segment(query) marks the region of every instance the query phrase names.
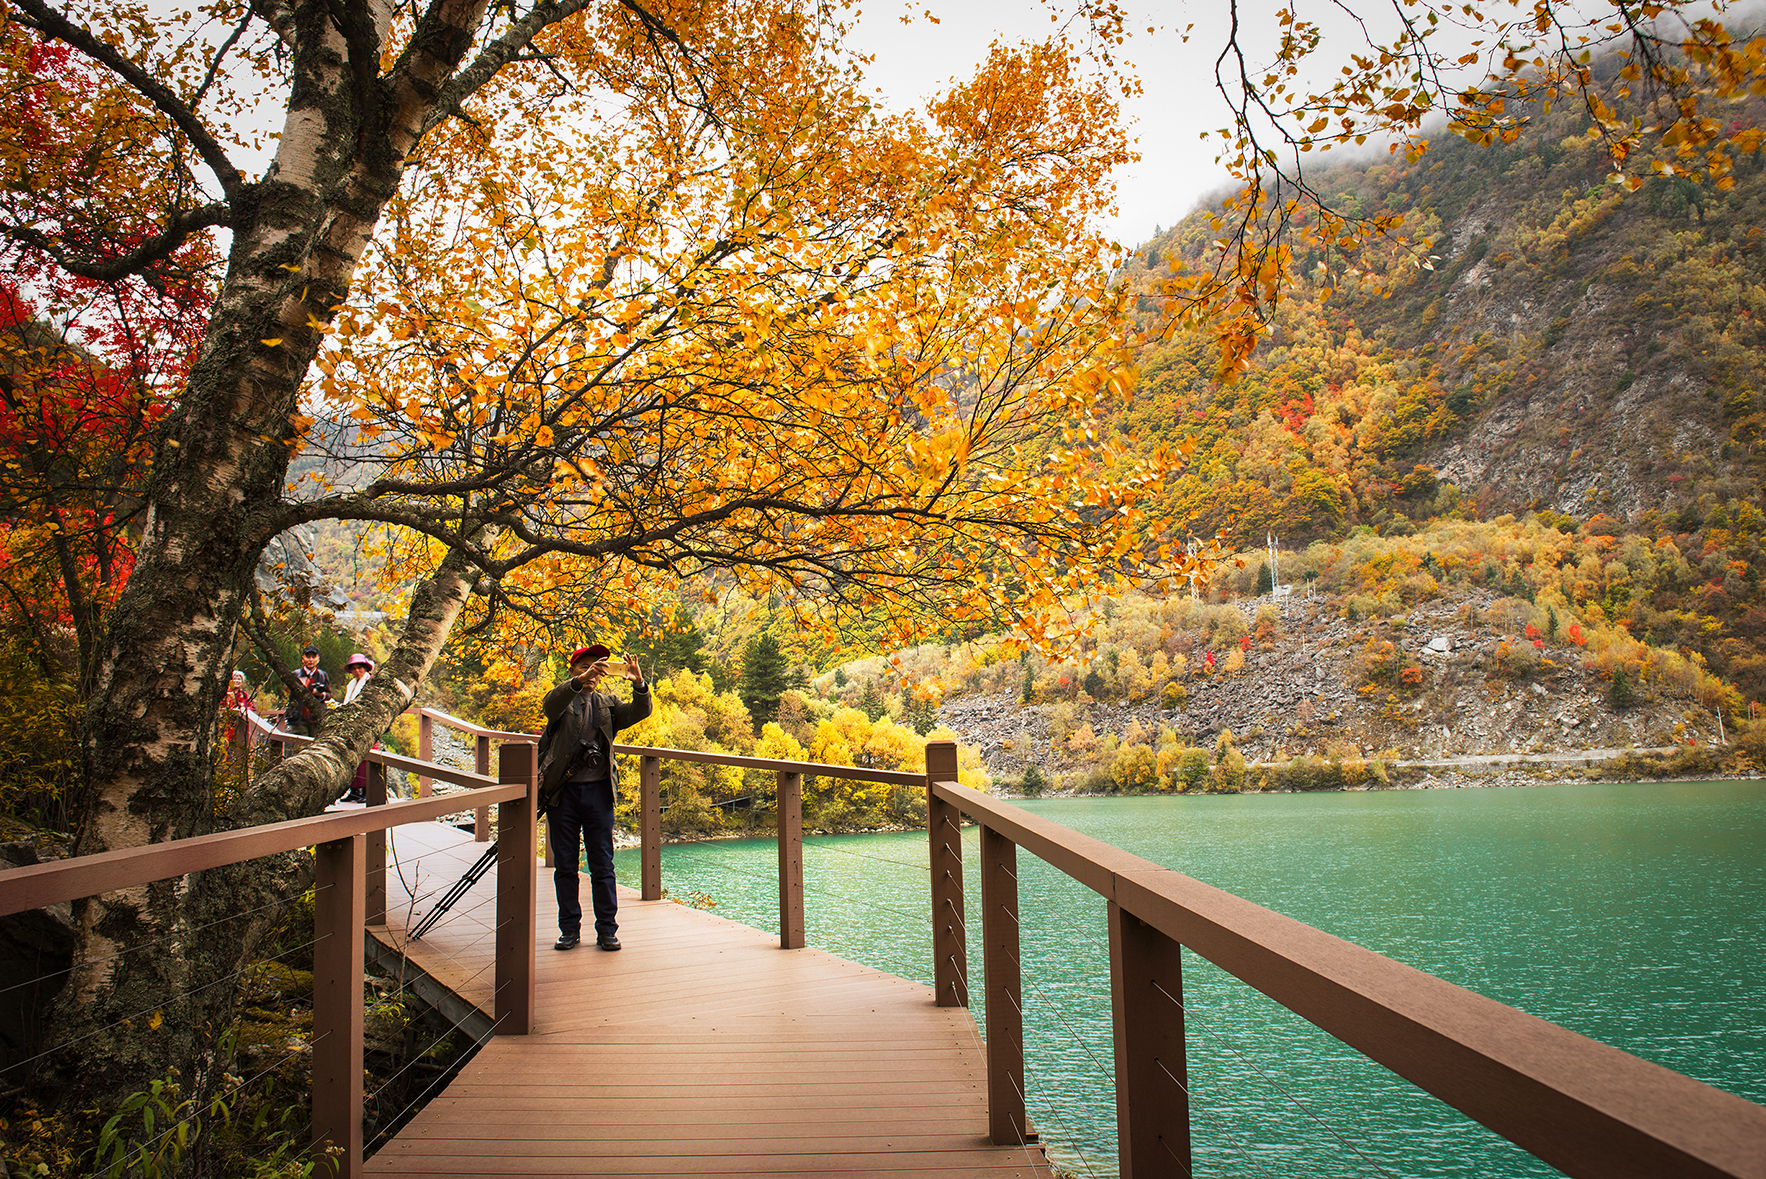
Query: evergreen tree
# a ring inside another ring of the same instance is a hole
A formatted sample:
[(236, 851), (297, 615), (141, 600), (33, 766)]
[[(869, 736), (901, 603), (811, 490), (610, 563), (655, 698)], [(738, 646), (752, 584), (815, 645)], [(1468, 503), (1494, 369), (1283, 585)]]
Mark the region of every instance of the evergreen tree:
[(792, 684), (791, 668), (777, 639), (771, 635), (763, 633), (752, 638), (744, 647), (741, 672), (737, 685), (737, 692), (750, 714), (756, 729), (777, 718), (779, 698)]
[(1048, 787), (1048, 781), (1046, 776), (1039, 766), (1033, 765), (1027, 766), (1020, 783), (1020, 792), (1026, 797), (1040, 797)]
[(887, 713), (887, 704), (875, 679), (867, 681), (860, 699), (858, 707), (873, 723), (883, 718)]
[(1260, 563), (1256, 584), (1256, 594), (1260, 596), (1273, 592), (1274, 583), (1273, 574), (1267, 560)]
[(657, 615), (652, 617), (648, 634), (629, 639), (626, 644), (627, 652), (637, 660), (647, 675), (665, 677), (684, 669), (700, 675), (710, 669), (704, 651), (704, 638), (692, 616), (683, 605), (676, 605), (672, 615), (665, 619)]

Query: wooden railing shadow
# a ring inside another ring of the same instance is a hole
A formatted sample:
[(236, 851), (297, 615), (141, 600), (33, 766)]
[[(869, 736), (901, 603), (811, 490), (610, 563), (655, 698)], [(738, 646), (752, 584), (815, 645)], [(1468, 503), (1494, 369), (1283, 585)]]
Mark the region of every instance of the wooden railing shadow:
[[(961, 816), (980, 824), (980, 878), (990, 1134), (997, 1145), (1026, 1141), (1016, 849), (1032, 852), (1101, 896), (1108, 911), (1120, 1168), (1124, 1178), (1191, 1173), (1180, 949), (1186, 946), (1381, 1064), (1572, 1176), (1766, 1178), (1766, 1109), (1436, 978), (958, 784), (955, 744), (935, 741), (926, 747), (926, 774), (616, 745), (639, 762), (642, 897), (661, 899), (660, 779), (664, 759), (726, 765), (776, 774), (781, 948), (804, 945), (801, 786), (807, 774), (925, 787), (927, 800), (936, 1003), (968, 1006)], [(363, 926), (385, 921), (384, 831), (467, 809), (498, 807), (495, 1035), (526, 1035), (534, 1023), (536, 772), (532, 735), (477, 730), (487, 740), (502, 738), (497, 779), (382, 752), (370, 753), (368, 808), (0, 872), (0, 916), (304, 847), (314, 847), (317, 877), (313, 1078), (313, 1142), (344, 1177), (362, 1173)], [(465, 787), (461, 794), (386, 802), (387, 767)]]

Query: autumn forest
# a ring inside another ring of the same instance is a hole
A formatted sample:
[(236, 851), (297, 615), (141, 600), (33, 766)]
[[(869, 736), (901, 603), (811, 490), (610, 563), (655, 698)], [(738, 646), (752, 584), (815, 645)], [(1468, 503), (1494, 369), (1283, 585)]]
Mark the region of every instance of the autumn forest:
[[(1410, 616), (1455, 614), (1482, 642), (1478, 674), (1511, 686), (1572, 675), (1611, 703), (1694, 707), (1727, 725), (1723, 770), (1754, 770), (1766, 755), (1752, 713), (1766, 692), (1761, 477), (1765, 38), (1676, 0), (1591, 13), (1505, 0), (1488, 8), (1404, 0), (1419, 17), (1343, 40), (1279, 3), (1256, 16), (1272, 39), (1190, 48), (1219, 71), (1221, 108), (1196, 117), (1232, 184), (1144, 243), (1113, 243), (1097, 228), (1137, 147), (1123, 117), (1137, 29), (1114, 3), (1056, 6), (1044, 40), (1006, 42), (918, 110), (874, 102), (843, 5), (789, 0), (558, 0), (391, 5), (345, 0), (216, 0), (172, 17), (150, 4), (3, 0), (0, 19), (0, 815), (12, 864), (128, 848), (321, 813), (375, 742), (415, 753), (415, 703), (529, 732), (571, 646), (597, 638), (633, 656), (655, 681), (657, 711), (626, 740), (771, 757), (917, 769), (927, 735), (953, 736), (951, 703), (986, 696), (1060, 717), (1048, 744), (1082, 763), (1057, 784), (1021, 746), (1009, 781), (965, 743), (963, 781), (1018, 789), (1233, 790), (1378, 781), (1401, 749), (1307, 746), (1310, 705), (1249, 760), (1224, 726), (1176, 721), (1188, 697), (1343, 623), (1359, 692), (1397, 719), (1444, 686), (1404, 651)], [(191, 977), (238, 976), (300, 906), (312, 866), (296, 858), (191, 877), (188, 887), (87, 898), (52, 920), (67, 984), (41, 999), (42, 1034), (81, 1047), (39, 1059), (7, 1040), (0, 1134), (52, 1174), (80, 1172), (123, 1141), (99, 1110), (214, 1100), (231, 1074), (244, 986), (188, 990)], [(237, 768), (223, 702), (238, 670), (262, 715), (312, 701), (293, 672), (309, 641), (334, 673), (358, 650), (378, 667), (301, 752)], [(756, 820), (765, 783), (704, 766), (671, 780), (673, 830), (717, 834)], [(805, 814), (825, 831), (913, 825), (924, 812), (913, 792), (809, 781)], [(163, 1174), (297, 1174), (263, 1124), (170, 1159)], [(168, 991), (189, 1008), (150, 1035), (127, 1015)], [(1161, 710), (1117, 734), (1091, 728), (1104, 703)], [(1304, 621), (1276, 608), (1278, 582), (1306, 598)], [(245, 911), (236, 938), (192, 935)]]

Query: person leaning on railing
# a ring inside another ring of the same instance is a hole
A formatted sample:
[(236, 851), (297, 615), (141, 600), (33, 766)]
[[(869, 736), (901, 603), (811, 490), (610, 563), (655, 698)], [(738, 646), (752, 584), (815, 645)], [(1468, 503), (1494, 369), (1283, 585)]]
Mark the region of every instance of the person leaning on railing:
[[(617, 770), (611, 752), (615, 733), (651, 715), (652, 701), (640, 670), (630, 661), (609, 663), (609, 648), (598, 643), (572, 651), (569, 677), (547, 693), (542, 706), (548, 722), (545, 754), (540, 765), (540, 809), (546, 814), (554, 864), (560, 935), (553, 948), (566, 951), (580, 943), (582, 913), (579, 896), (579, 847), (583, 848), (589, 869), (597, 946), (603, 950), (619, 950), (612, 832), (617, 794)], [(633, 698), (629, 703), (596, 689), (606, 675), (616, 672), (633, 682)]]

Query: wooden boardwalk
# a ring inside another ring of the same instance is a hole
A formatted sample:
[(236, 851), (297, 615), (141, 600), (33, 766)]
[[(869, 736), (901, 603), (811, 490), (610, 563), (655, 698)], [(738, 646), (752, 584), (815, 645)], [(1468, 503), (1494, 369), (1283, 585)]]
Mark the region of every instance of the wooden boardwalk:
[[(407, 1176), (815, 1176), (1006, 1176), (1045, 1179), (1051, 1173), (1040, 1149), (988, 1145), (983, 1049), (968, 1010), (935, 1007), (931, 988), (809, 949), (781, 951), (776, 937), (669, 901), (643, 902), (621, 889), (621, 953), (606, 953), (588, 944), (562, 954), (549, 948), (556, 926), (548, 871), (539, 882), (537, 1017), (532, 1035), (492, 1037), (448, 1088), (367, 1161), (366, 1174)], [(408, 944), (404, 935), (487, 846), (440, 824), (398, 828), (388, 856), (388, 928), (371, 932), (387, 947), (404, 947), (413, 964), (484, 1012), (490, 1009), (494, 868), (422, 940)]]

